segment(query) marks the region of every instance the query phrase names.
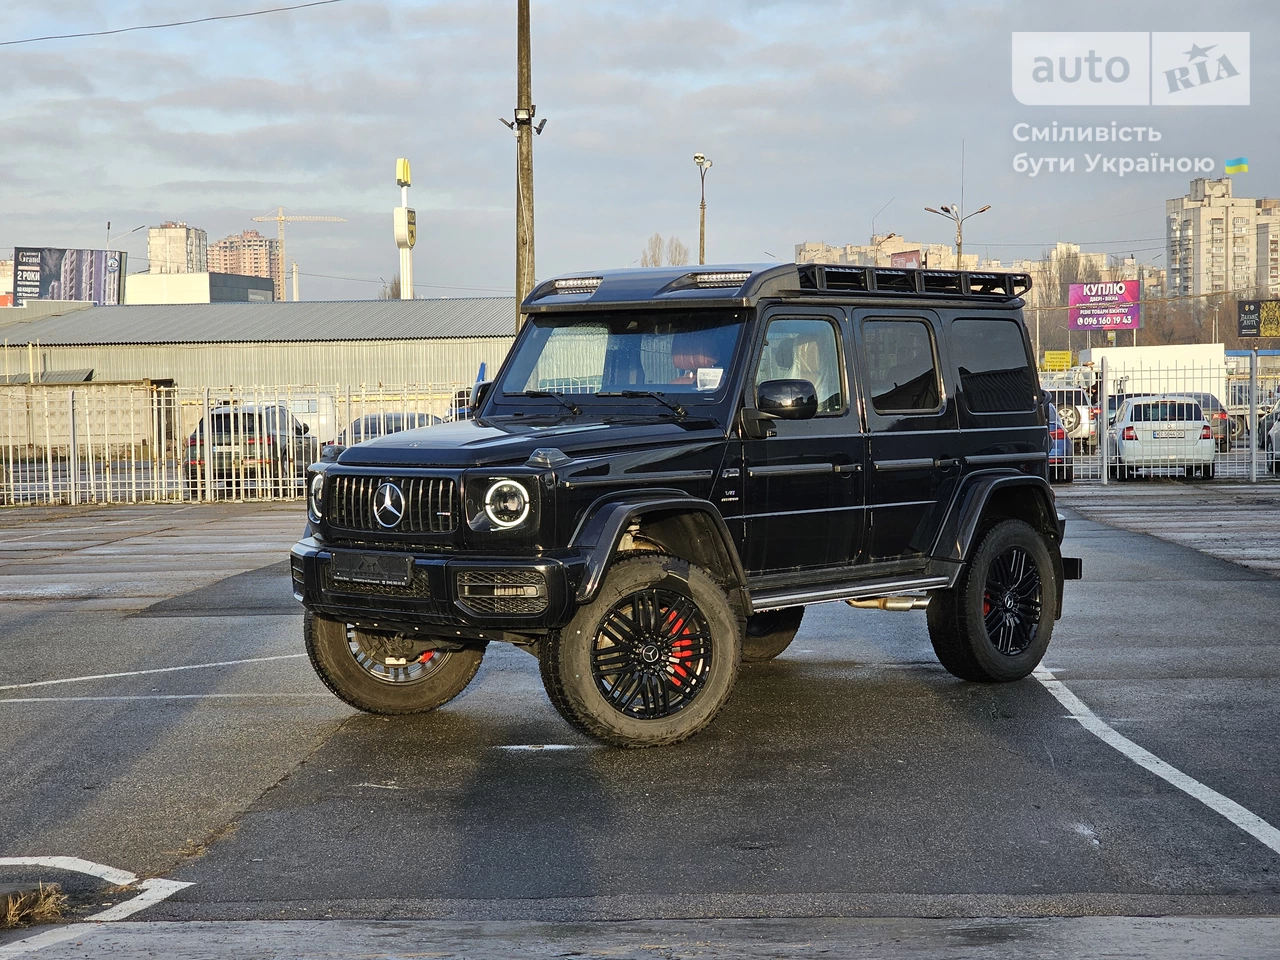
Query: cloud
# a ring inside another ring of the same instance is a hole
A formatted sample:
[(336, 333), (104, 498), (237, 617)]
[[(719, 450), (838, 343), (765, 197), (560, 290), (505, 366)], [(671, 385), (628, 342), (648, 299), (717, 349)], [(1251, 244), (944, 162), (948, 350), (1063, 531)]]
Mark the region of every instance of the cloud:
[[(1010, 30), (1181, 29), (1201, 9), (1185, 0), (1118, 7), (1091, 0), (1068, 5), (936, 1), (896, 7), (832, 0), (622, 4), (611, 0), (561, 0), (533, 6), (533, 79), (538, 115), (550, 121), (536, 144), (538, 274), (630, 263), (655, 230), (696, 245), (699, 180), (691, 155), (702, 150), (716, 161), (707, 179), (709, 257), (722, 260), (760, 260), (766, 250), (787, 257), (798, 241), (866, 242), (871, 216), (893, 197), (876, 226), (927, 242), (949, 242), (950, 227), (921, 208), (959, 199), (962, 139), (968, 204), (992, 203), (992, 211), (968, 225), (965, 242), (994, 255), (1033, 254), (1053, 239), (1127, 239), (1161, 235), (1160, 203), (1186, 190), (1186, 174), (1121, 180), (1083, 174), (1031, 179), (1011, 171), (1013, 122), (1141, 120), (1161, 127), (1168, 152), (1275, 154), (1276, 65), (1263, 44), (1278, 24), (1272, 4), (1237, 4), (1230, 29), (1254, 30), (1253, 107), (1222, 111), (1065, 110), (1051, 115), (1018, 106), (1010, 94), (1008, 53)], [(396, 271), (388, 211), (400, 198), (391, 176), (396, 156), (411, 157), (421, 226), (416, 273), (461, 286), (511, 286), (515, 142), (497, 120), (515, 105), (515, 23), (510, 0), (360, 2), (181, 29), (0, 49), (8, 89), (0, 110), (5, 137), (0, 162), (0, 248), (35, 240), (74, 246), (97, 243), (105, 220), (134, 223), (178, 216), (219, 236), (253, 226), (249, 218), (281, 204), (291, 211), (345, 216), (347, 224), (300, 225), (288, 237), (304, 273), (377, 278)], [(124, 0), (107, 6), (87, 0), (49, 0), (20, 8), (3, 29), (6, 36), (101, 28), (245, 9), (244, 0)], [(368, 295), (360, 285), (315, 279), (303, 285), (312, 296)], [(1243, 184), (1256, 193), (1280, 193), (1280, 179), (1259, 163)], [(142, 233), (127, 242), (145, 251)]]

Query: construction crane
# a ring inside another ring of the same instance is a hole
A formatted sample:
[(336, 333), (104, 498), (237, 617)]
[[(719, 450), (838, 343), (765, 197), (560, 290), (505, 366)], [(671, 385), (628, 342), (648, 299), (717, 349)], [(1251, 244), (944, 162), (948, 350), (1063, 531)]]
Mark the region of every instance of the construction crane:
[(287, 262), (285, 252), (285, 222), (346, 222), (345, 218), (330, 216), (285, 215), (283, 207), (278, 207), (276, 213), (252, 218), (255, 222), (277, 221), (278, 227), (279, 261), (279, 288), (277, 292), (281, 299), (285, 299), (287, 271), (286, 266)]

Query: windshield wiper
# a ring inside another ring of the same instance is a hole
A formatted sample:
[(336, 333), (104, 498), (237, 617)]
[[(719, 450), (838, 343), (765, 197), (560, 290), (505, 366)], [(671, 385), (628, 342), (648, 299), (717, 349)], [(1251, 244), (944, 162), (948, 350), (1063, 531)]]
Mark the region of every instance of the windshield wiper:
[(554, 399), (565, 407), (574, 415), (579, 415), (583, 412), (578, 405), (561, 394), (543, 390), (528, 390), (523, 392), (511, 393), (504, 393), (503, 397), (516, 397), (549, 398)]
[(616, 397), (631, 399), (648, 397), (656, 400), (673, 411), (679, 417), (684, 417), (687, 413), (686, 409), (680, 404), (666, 399), (662, 394), (651, 391), (624, 390), (612, 392), (597, 392), (595, 396), (607, 398)]

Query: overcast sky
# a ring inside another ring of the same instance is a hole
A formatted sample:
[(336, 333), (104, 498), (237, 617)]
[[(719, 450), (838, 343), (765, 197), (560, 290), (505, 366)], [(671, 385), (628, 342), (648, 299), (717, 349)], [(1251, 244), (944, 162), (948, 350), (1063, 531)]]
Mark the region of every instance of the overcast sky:
[[(550, 120), (535, 146), (537, 275), (628, 265), (638, 258), (650, 233), (676, 234), (697, 254), (699, 150), (714, 160), (707, 182), (709, 262), (791, 260), (797, 242), (866, 243), (877, 211), (876, 229), (927, 242), (951, 242), (950, 224), (921, 208), (960, 200), (961, 140), (965, 140), (965, 207), (993, 206), (966, 225), (966, 249), (993, 257), (1035, 256), (1059, 239), (1150, 260), (1163, 250), (1163, 200), (1184, 193), (1193, 173), (1127, 175), (1084, 172), (1084, 152), (1144, 157), (1135, 145), (1019, 145), (1010, 133), (1015, 123), (1140, 124), (1162, 130), (1161, 155), (1214, 158), (1250, 157), (1250, 172), (1234, 178), (1237, 195), (1279, 195), (1276, 36), (1280, 3), (1157, 2), (844, 2), (533, 0), (533, 88), (539, 116)], [(102, 246), (108, 219), (115, 234), (174, 218), (208, 230), (210, 241), (256, 225), (249, 218), (272, 211), (343, 216), (348, 222), (290, 226), (287, 252), (300, 263), (303, 299), (373, 298), (399, 267), (391, 226), (396, 156), (412, 159), (419, 230), (414, 273), (419, 296), (471, 296), (513, 292), (514, 139), (497, 117), (511, 115), (515, 97), (515, 1), (347, 0), (327, 6), (198, 26), (0, 47), (0, 257), (15, 245)], [(1011, 31), (1195, 31), (1201, 28), (1252, 33), (1251, 106), (1028, 107), (1011, 90)], [(0, 0), (0, 41), (260, 9), (297, 0)], [(1076, 173), (1029, 177), (1012, 171), (1014, 154), (1034, 146), (1038, 155), (1077, 155)], [(122, 242), (139, 270), (146, 254), (145, 230)]]

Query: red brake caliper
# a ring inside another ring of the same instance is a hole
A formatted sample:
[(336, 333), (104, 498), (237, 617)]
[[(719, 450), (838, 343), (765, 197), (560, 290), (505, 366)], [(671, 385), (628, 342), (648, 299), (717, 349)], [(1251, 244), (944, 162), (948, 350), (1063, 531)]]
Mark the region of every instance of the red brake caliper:
[(990, 599), (989, 593), (984, 593), (983, 608), (983, 613), (984, 617), (988, 616), (991, 612), (992, 606)]
[[(681, 678), (688, 678), (688, 670), (680, 661), (689, 659), (692, 655), (691, 647), (692, 639), (678, 639), (672, 645), (672, 653), (667, 670), (672, 684), (677, 687), (682, 686)], [(678, 636), (682, 635), (687, 636), (692, 632), (683, 619), (673, 612), (668, 620), (671, 635)]]
[(417, 662), (421, 664), (427, 664), (434, 656), (437, 651), (429, 651), (424, 652)]

